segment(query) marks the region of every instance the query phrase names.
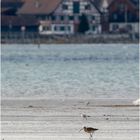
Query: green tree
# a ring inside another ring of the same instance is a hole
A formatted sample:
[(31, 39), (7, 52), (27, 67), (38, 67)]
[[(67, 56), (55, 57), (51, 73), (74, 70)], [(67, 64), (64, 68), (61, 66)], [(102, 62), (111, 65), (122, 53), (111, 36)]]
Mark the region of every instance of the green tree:
[(79, 22), (78, 32), (80, 33), (84, 33), (89, 30), (89, 23), (87, 18), (85, 14), (82, 14), (80, 18), (80, 24)]

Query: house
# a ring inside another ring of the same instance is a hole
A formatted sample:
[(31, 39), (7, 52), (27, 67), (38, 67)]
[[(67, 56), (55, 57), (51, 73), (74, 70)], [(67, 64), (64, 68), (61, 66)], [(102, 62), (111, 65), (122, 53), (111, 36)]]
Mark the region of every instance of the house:
[(109, 31), (109, 17), (108, 8), (110, 4), (113, 0), (93, 0), (94, 3), (99, 10), (100, 10), (101, 14), (101, 21), (102, 33), (108, 33)]
[(109, 25), (110, 23), (109, 28), (110, 32), (112, 32), (117, 33), (115, 32), (124, 33), (138, 33), (139, 31), (139, 7), (132, 0), (113, 0), (111, 4), (110, 4), (108, 8), (109, 14)]
[(107, 9), (108, 11), (108, 7), (113, 0), (92, 0), (96, 6), (102, 13), (106, 12)]
[(27, 18), (26, 16), (26, 18), (18, 16), (10, 16), (2, 15), (1, 18), (1, 31), (4, 32), (22, 32), (22, 29), (26, 27), (27, 28), (23, 30), (26, 30), (28, 32), (36, 32), (38, 31), (38, 27), (39, 25), (38, 20), (33, 17)]
[(37, 32), (38, 30), (38, 28), (39, 24), (37, 19), (33, 17), (28, 17), (24, 18), (26, 17), (16, 15), (17, 10), (21, 8), (21, 7), (24, 3), (24, 1), (22, 0), (2, 0), (1, 3), (1, 29), (2, 33), (5, 32), (21, 32), (22, 29), (26, 27), (26, 31), (32, 31)]
[(36, 17), (39, 19), (40, 23), (40, 25), (39, 30), (41, 34), (74, 34), (78, 32), (78, 27), (80, 22), (80, 18), (83, 13), (87, 18), (89, 23), (90, 31), (92, 31), (94, 33), (100, 33), (101, 31), (101, 23), (100, 25), (101, 19), (101, 13), (91, 0), (25, 0), (25, 2), (23, 6), (19, 9), (17, 13), (18, 15)]

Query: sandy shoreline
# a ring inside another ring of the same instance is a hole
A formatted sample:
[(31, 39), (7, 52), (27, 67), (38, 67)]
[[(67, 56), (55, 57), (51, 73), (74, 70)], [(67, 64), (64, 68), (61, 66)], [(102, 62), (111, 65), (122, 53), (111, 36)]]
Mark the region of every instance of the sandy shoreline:
[[(1, 103), (2, 107), (2, 137), (5, 140), (34, 140), (38, 139), (45, 140), (86, 140), (89, 136), (83, 132), (78, 132), (83, 125), (94, 127), (99, 129), (94, 136), (94, 140), (137, 140), (139, 139), (138, 135), (139, 129), (138, 123), (139, 119), (138, 113), (139, 107), (132, 105), (131, 100), (111, 100), (107, 99), (103, 100), (98, 99), (92, 100), (87, 100), (69, 99), (71, 100), (45, 99), (28, 100), (24, 99), (22, 100), (14, 99), (10, 100), (2, 99)], [(87, 121), (82, 119), (80, 116), (81, 112), (90, 115)]]

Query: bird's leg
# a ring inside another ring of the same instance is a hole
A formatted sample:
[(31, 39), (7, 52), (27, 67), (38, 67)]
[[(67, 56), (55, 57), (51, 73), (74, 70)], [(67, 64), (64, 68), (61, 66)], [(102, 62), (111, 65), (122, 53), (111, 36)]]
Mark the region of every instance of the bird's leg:
[(92, 137), (93, 133), (90, 133), (90, 137)]
[(93, 140), (93, 139), (90, 134), (89, 140)]
[(91, 136), (90, 135), (89, 140), (91, 140)]

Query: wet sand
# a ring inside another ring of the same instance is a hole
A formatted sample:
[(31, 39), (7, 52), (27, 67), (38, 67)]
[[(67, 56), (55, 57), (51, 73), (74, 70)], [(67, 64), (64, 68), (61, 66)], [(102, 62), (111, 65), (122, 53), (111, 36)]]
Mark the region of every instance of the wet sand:
[[(2, 116), (2, 139), (7, 140), (89, 140), (89, 134), (85, 134), (83, 131), (79, 132), (80, 129), (84, 126), (94, 127), (99, 129), (93, 136), (93, 140), (139, 140), (139, 124), (138, 126), (139, 118), (139, 107), (132, 105), (132, 100), (108, 99), (48, 99), (18, 99), (1, 99), (2, 111), (1, 109)], [(84, 113), (90, 116), (88, 120), (84, 120), (79, 114)]]

